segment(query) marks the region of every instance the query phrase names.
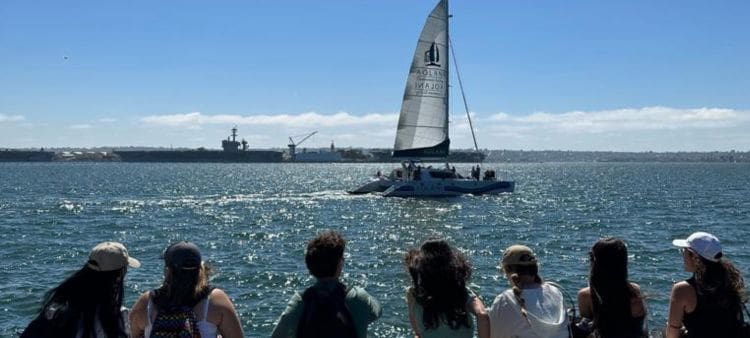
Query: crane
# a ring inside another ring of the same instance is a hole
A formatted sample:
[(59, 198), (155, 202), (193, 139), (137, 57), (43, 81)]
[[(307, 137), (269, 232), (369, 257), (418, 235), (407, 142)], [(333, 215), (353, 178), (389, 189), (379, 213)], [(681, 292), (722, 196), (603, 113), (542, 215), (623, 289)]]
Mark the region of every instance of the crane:
[(308, 134), (305, 136), (300, 140), (296, 142), (294, 140), (290, 135), (289, 139), (290, 143), (288, 144), (290, 157), (291, 161), (295, 161), (296, 157), (296, 147), (301, 144), (309, 138), (317, 133), (319, 131), (313, 131), (312, 133)]

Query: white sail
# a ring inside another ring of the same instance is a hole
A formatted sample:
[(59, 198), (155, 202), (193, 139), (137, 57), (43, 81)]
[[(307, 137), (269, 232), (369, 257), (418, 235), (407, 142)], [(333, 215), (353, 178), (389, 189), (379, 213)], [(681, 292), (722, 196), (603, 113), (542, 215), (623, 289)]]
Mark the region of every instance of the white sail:
[(447, 157), (449, 148), (448, 119), (448, 68), (449, 62), (448, 41), (448, 7), (447, 0), (441, 0), (433, 10), (427, 19), (418, 41), (416, 50), (412, 61), (401, 108), (394, 148), (394, 157), (422, 158), (437, 157)]

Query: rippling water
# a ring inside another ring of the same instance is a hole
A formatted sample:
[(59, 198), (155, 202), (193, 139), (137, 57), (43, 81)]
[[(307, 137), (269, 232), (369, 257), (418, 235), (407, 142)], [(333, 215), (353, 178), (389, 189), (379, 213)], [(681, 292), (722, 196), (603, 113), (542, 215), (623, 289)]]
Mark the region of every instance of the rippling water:
[[(226, 290), (235, 302), (247, 336), (268, 336), (291, 294), (311, 283), (302, 256), (307, 240), (323, 228), (337, 229), (348, 239), (345, 282), (362, 286), (382, 302), (383, 317), (371, 326), (371, 335), (384, 337), (407, 336), (410, 332), (403, 295), (409, 281), (400, 263), (405, 250), (432, 236), (443, 236), (467, 253), (475, 267), (473, 280), (487, 306), (508, 284), (495, 270), (501, 250), (514, 243), (524, 243), (537, 250), (544, 278), (560, 282), (571, 293), (586, 285), (588, 249), (598, 237), (614, 235), (625, 239), (630, 247), (630, 277), (647, 292), (652, 326), (664, 326), (671, 283), (689, 276), (682, 270), (681, 256), (671, 246), (671, 240), (701, 229), (714, 233), (723, 241), (725, 252), (747, 277), (750, 267), (747, 240), (750, 230), (750, 164), (490, 164), (505, 178), (515, 179), (517, 192), (499, 196), (469, 196), (447, 199), (388, 199), (375, 196), (349, 196), (343, 191), (361, 183), (379, 169), (390, 170), (391, 164), (230, 164), (0, 163), (0, 336), (11, 336), (33, 319), (44, 293), (82, 266), (91, 247), (102, 240), (122, 241), (144, 266), (129, 271), (126, 280), (126, 306), (130, 307), (139, 293), (159, 286), (163, 265), (159, 255), (170, 242), (185, 239), (198, 243), (217, 272), (212, 283)], [(469, 172), (468, 165), (456, 169)]]

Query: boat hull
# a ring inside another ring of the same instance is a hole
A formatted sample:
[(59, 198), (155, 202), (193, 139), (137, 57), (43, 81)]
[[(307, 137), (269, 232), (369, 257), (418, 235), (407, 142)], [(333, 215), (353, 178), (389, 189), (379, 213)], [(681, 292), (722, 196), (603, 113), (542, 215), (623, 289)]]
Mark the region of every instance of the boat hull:
[(361, 194), (378, 193), (382, 193), (395, 184), (400, 181), (396, 181), (385, 178), (381, 179), (376, 179), (369, 182), (354, 190), (346, 191), (350, 194)]
[(419, 180), (400, 182), (394, 184), (381, 194), (385, 197), (453, 197), (466, 194), (481, 195), (489, 195), (514, 192), (516, 182), (510, 181), (480, 180), (460, 179), (446, 179), (440, 180), (419, 181)]

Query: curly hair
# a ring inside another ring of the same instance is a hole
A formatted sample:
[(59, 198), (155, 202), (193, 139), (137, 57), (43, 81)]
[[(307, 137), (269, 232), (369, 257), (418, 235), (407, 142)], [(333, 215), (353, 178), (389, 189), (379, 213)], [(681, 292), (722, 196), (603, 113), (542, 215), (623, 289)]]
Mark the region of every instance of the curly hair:
[(343, 257), (344, 250), (346, 245), (346, 241), (341, 235), (334, 231), (326, 231), (313, 238), (308, 244), (305, 253), (305, 262), (308, 269), (313, 276), (317, 278), (323, 278), (334, 277), (340, 261)]
[(460, 251), (453, 249), (445, 240), (433, 239), (423, 243), (419, 250), (413, 249), (408, 252), (404, 258), (404, 263), (412, 281), (412, 294), (415, 300), (424, 310), (423, 323), (426, 329), (433, 329), (439, 327), (443, 319), (451, 329), (471, 326), (466, 305), (467, 298), (466, 283), (471, 278), (472, 265)]
[(705, 298), (722, 308), (727, 308), (735, 312), (740, 312), (745, 292), (744, 280), (741, 274), (731, 261), (723, 257), (717, 262), (713, 262), (706, 259), (695, 254), (696, 270), (694, 274), (697, 288), (697, 293), (701, 295), (710, 296)]

